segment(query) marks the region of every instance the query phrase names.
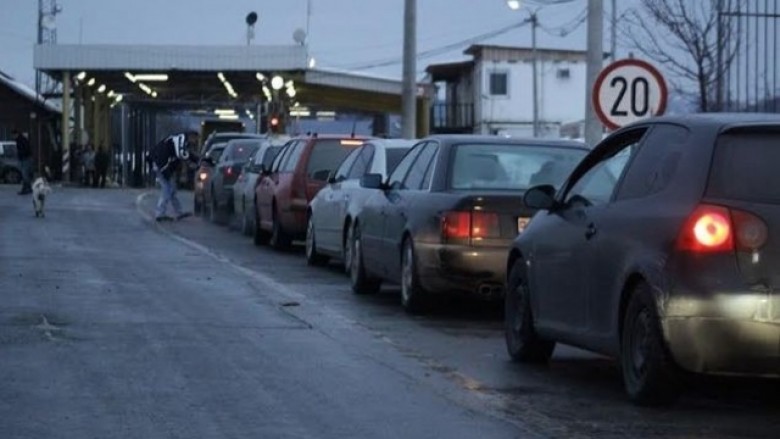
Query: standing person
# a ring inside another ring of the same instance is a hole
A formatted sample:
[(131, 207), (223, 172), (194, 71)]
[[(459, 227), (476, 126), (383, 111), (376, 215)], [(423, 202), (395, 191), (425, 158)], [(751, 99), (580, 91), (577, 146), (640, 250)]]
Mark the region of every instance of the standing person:
[(88, 187), (92, 185), (92, 183), (95, 179), (95, 153), (93, 147), (88, 144), (84, 152), (83, 151), (82, 159), (85, 172), (85, 185)]
[(188, 212), (183, 212), (179, 201), (176, 194), (176, 185), (175, 174), (176, 168), (180, 166), (181, 162), (193, 159), (188, 150), (188, 143), (185, 134), (179, 134), (168, 137), (156, 145), (151, 152), (150, 156), (157, 181), (160, 185), (161, 191), (155, 214), (156, 221), (167, 221), (175, 219), (166, 215), (167, 207), (170, 203), (177, 220), (184, 218), (192, 214)]
[(109, 165), (109, 156), (102, 144), (95, 155), (95, 161), (96, 177), (93, 183), (93, 187), (97, 187), (104, 188), (106, 181), (106, 177)]
[(32, 173), (32, 161), (31, 150), (29, 141), (25, 135), (14, 129), (12, 133), (16, 142), (17, 155), (22, 176), (22, 186), (19, 195), (23, 195), (30, 194), (32, 191), (31, 185)]

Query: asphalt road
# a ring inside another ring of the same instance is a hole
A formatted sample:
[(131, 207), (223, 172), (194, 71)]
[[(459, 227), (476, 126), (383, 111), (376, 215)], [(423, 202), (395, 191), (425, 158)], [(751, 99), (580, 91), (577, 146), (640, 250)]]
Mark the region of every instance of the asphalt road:
[(400, 309), (397, 289), (389, 288), (370, 298), (353, 296), (339, 267), (307, 268), (300, 248), (284, 254), (253, 246), (248, 237), (197, 218), (159, 225), (149, 220), (154, 198), (140, 191), (55, 189), (45, 219), (34, 219), (29, 198), (15, 195), (16, 188), (0, 187), (0, 438), (246, 438), (445, 437), (449, 438), (538, 437), (778, 437), (780, 430), (780, 387), (775, 381), (693, 380), (684, 398), (673, 408), (647, 410), (626, 403), (615, 362), (562, 345), (547, 368), (510, 364), (504, 351), (500, 308), (472, 301), (447, 301), (429, 316), (410, 317)]

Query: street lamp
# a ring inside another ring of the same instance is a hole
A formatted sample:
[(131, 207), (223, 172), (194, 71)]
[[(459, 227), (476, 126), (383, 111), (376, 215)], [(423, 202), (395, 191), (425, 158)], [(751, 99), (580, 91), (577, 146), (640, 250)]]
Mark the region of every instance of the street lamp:
[[(532, 27), (532, 74), (533, 114), (533, 136), (538, 138), (539, 132), (538, 92), (538, 73), (537, 34), (538, 20), (537, 11), (529, 10), (530, 15), (523, 23), (530, 23)], [(518, 10), (521, 8), (522, 4), (520, 0), (507, 0), (507, 6), (512, 10)]]

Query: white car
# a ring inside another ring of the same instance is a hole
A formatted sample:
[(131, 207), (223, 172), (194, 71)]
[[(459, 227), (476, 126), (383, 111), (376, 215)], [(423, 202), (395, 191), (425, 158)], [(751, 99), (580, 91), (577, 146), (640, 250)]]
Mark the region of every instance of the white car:
[(365, 202), (375, 190), (361, 187), (360, 178), (367, 174), (381, 174), (384, 181), (414, 144), (413, 140), (396, 140), (372, 139), (366, 141), (364, 145), (350, 153), (335, 172), (331, 174), (325, 187), (321, 189), (309, 205), (309, 209), (306, 239), (306, 261), (311, 265), (323, 264), (331, 257), (343, 260), (346, 268), (350, 266), (351, 251), (348, 245), (352, 221), (357, 215)]

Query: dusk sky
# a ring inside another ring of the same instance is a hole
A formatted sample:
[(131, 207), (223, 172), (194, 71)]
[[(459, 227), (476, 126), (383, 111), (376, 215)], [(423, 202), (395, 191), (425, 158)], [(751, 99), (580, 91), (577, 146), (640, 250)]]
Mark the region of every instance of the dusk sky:
[[(251, 11), (258, 11), (259, 17), (254, 44), (292, 44), (294, 29), (306, 27), (306, 0), (133, 0), (58, 0), (64, 11), (57, 17), (58, 43), (237, 45), (245, 44), (245, 15)], [(403, 0), (312, 0), (310, 48), (318, 66), (353, 70), (375, 64), (396, 63), (359, 71), (399, 78), (401, 71)], [(418, 0), (418, 52), (439, 48), (508, 26), (527, 18), (527, 11), (510, 11), (503, 0)], [(36, 0), (2, 0), (3, 13), (0, 17), (0, 70), (29, 84), (33, 84), (32, 51), (36, 29)], [(545, 7), (540, 10), (539, 46), (585, 50), (585, 27), (584, 22), (566, 37), (556, 36), (563, 26), (569, 29), (583, 16), (587, 0), (573, 0), (565, 4)], [(531, 37), (529, 25), (482, 42), (509, 45), (530, 45)], [(462, 52), (467, 43), (447, 51), (418, 61), (418, 71), (422, 72), (427, 64), (464, 59)], [(631, 6), (637, 0), (620, 0), (619, 13)], [(605, 23), (605, 51), (609, 46), (608, 19)], [(528, 1), (526, 6), (536, 8), (539, 3)], [(607, 19), (609, 1), (605, 1)]]

